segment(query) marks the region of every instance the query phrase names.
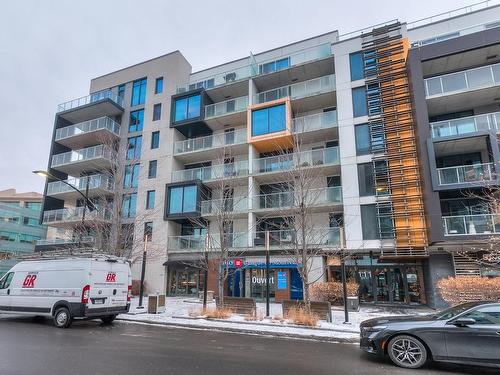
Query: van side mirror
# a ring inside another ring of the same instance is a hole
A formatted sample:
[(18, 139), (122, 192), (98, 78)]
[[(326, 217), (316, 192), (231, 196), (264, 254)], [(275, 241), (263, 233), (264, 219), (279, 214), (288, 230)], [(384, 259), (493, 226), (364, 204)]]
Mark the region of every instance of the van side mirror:
[(476, 322), (476, 320), (472, 318), (459, 318), (455, 320), (451, 323), (453, 324), (460, 327), (466, 327), (464, 326), (474, 325)]

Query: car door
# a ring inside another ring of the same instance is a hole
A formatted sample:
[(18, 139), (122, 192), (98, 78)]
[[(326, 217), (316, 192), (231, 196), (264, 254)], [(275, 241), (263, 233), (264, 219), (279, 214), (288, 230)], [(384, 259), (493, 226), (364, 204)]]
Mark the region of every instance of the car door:
[(460, 318), (471, 318), (475, 320), (475, 324), (462, 327), (453, 325), (453, 320), (446, 325), (445, 332), (446, 345), (448, 357), (453, 360), (470, 360), (480, 362), (500, 363), (500, 305), (486, 305), (478, 308), (458, 317)]
[(10, 286), (11, 288), (11, 283), (14, 276), (14, 272), (9, 272), (1, 279), (0, 280), (0, 311), (9, 311), (11, 308), (11, 299), (12, 299), (10, 295), (11, 291)]

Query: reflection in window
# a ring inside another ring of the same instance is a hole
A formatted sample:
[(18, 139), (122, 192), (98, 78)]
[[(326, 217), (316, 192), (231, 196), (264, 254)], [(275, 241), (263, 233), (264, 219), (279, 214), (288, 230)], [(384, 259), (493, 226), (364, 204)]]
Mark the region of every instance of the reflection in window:
[(282, 131), (286, 129), (286, 111), (285, 104), (281, 104), (276, 106), (270, 107), (252, 111), (252, 136), (257, 136)]
[(138, 80), (137, 80), (133, 82), (132, 93), (131, 102), (131, 106), (135, 106), (137, 105), (144, 104), (145, 102), (146, 90), (147, 82), (146, 78)]
[(187, 186), (169, 187), (169, 208), (168, 212), (171, 214), (196, 212), (197, 208), (197, 203), (198, 187), (195, 185), (191, 185)]
[(363, 56), (362, 52), (355, 52), (357, 53), (352, 53), (349, 55), (350, 63), (350, 69), (351, 81), (355, 81), (364, 78), (364, 71)]
[(174, 113), (174, 121), (181, 121), (194, 118), (200, 117), (201, 109), (201, 96), (202, 95), (198, 94), (193, 96), (180, 98), (175, 100), (174, 105), (175, 106)]
[(127, 160), (137, 159), (140, 158), (142, 145), (142, 136), (138, 136), (136, 137), (132, 137), (128, 138), (127, 153)]
[(361, 86), (363, 87), (359, 87), (352, 89), (353, 114), (355, 118), (356, 117), (364, 116), (368, 114), (366, 96), (366, 90), (365, 86)]
[(133, 111), (130, 112), (129, 131), (130, 132), (142, 131), (143, 129), (144, 111), (142, 108), (141, 110)]

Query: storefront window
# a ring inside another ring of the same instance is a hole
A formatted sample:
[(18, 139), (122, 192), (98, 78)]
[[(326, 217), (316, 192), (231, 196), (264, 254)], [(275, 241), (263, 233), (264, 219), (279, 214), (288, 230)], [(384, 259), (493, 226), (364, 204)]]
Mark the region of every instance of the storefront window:
[[(266, 299), (266, 269), (252, 269), (250, 281), (251, 281), (251, 297), (259, 299)], [(270, 269), (269, 278), (269, 282), (270, 290), (269, 295), (271, 299), (275, 298), (275, 292), (276, 288), (275, 279), (275, 271)]]
[(170, 270), (169, 283), (169, 295), (197, 295), (199, 291), (202, 291), (204, 287), (203, 278), (203, 274), (197, 269), (192, 269), (188, 270)]

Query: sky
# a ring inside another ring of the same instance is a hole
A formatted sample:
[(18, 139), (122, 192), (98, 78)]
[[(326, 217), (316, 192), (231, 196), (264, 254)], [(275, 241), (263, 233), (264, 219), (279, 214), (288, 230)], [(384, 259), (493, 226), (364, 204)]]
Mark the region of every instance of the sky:
[(393, 19), (409, 22), (475, 3), (475, 0), (405, 0), (354, 1), (326, 0), (193, 0), (189, 1), (151, 0), (44, 0), (15, 0), (2, 3), (0, 30), (0, 107), (3, 114), (0, 118), (0, 190), (15, 187), (19, 192), (32, 191), (43, 192), (44, 180), (31, 172), (38, 169), (46, 169), (55, 113), (58, 104), (88, 94), (91, 78), (176, 50), (181, 51), (196, 71), (283, 45), (334, 30), (343, 34)]

